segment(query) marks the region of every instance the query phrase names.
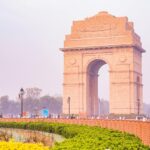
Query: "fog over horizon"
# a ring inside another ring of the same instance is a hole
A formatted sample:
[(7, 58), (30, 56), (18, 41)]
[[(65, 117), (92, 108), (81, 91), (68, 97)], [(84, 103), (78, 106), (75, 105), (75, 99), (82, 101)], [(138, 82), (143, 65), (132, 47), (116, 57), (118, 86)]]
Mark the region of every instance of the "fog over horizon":
[[(20, 88), (23, 87), (24, 89), (32, 87), (37, 87), (43, 90), (42, 95), (62, 95), (63, 73), (63, 53), (58, 49), (63, 47), (63, 43), (65, 38), (65, 35), (70, 33), (73, 20), (83, 20), (84, 18), (93, 16), (102, 11), (106, 11), (115, 16), (127, 16), (130, 21), (134, 22), (134, 28), (136, 33), (140, 36), (143, 47), (146, 51), (143, 55), (143, 98), (145, 103), (150, 103), (150, 69), (148, 69), (150, 65), (150, 21), (149, 17), (150, 11), (150, 1), (144, 0), (140, 1), (134, 0), (130, 1), (130, 0), (123, 1), (117, 0), (108, 0), (110, 1), (102, 0), (85, 0), (81, 1), (65, 0), (61, 1), (57, 0), (0, 0), (0, 97), (7, 94), (10, 98), (15, 100), (18, 95)], [(108, 66), (104, 66), (99, 72), (100, 76), (99, 83), (99, 94), (100, 98), (108, 99), (109, 88), (108, 83), (109, 83), (108, 74)]]

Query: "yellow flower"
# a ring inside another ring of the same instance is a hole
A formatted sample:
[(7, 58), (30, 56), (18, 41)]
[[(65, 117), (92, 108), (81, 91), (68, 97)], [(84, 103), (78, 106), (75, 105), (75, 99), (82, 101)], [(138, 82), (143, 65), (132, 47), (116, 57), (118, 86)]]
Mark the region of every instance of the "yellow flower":
[(10, 140), (9, 142), (1, 141), (0, 144), (0, 150), (50, 150), (49, 147), (43, 146), (43, 144), (39, 143), (36, 144), (28, 143), (15, 142), (14, 140)]

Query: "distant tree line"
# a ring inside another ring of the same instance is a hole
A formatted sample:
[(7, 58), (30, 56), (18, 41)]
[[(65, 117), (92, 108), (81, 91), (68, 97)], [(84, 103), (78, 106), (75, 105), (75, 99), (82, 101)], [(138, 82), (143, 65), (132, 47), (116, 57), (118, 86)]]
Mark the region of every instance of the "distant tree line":
[[(24, 112), (28, 112), (32, 114), (37, 114), (38, 112), (39, 111), (44, 108), (48, 109), (50, 114), (61, 114), (62, 110), (62, 98), (58, 96), (53, 97), (53, 96), (46, 95), (44, 96), (40, 96), (40, 94), (41, 90), (37, 88), (29, 88), (25, 90), (25, 93), (23, 101), (23, 110)], [(19, 99), (18, 97), (17, 101), (9, 99), (10, 98), (6, 95), (7, 96), (1, 96), (0, 99), (0, 114), (5, 115), (19, 115), (20, 113), (21, 104)]]
[(150, 104), (145, 104), (144, 102), (144, 114), (146, 114), (150, 119)]
[[(50, 95), (41, 96), (41, 94), (42, 90), (34, 87), (35, 88), (29, 88), (25, 89), (25, 93), (23, 101), (23, 107), (24, 112), (28, 112), (31, 114), (38, 114), (39, 111), (44, 108), (48, 109), (50, 114), (61, 114), (62, 112), (62, 97), (58, 96), (48, 96)], [(0, 115), (2, 114), (3, 116), (8, 115), (19, 115), (20, 113), (21, 106), (19, 98), (18, 97), (17, 101), (9, 99), (10, 98), (6, 95), (7, 96), (1, 96), (0, 99)], [(108, 115), (109, 113), (109, 101), (108, 101), (104, 99), (100, 99), (99, 102), (100, 107), (99, 114), (102, 115)], [(150, 117), (150, 104), (144, 104), (144, 114), (145, 114)]]
[[(100, 115), (108, 115), (109, 113), (109, 101), (105, 100), (106, 99), (101, 99), (100, 102)], [(148, 117), (150, 118), (150, 104), (148, 104), (144, 103), (143, 106), (144, 114)]]

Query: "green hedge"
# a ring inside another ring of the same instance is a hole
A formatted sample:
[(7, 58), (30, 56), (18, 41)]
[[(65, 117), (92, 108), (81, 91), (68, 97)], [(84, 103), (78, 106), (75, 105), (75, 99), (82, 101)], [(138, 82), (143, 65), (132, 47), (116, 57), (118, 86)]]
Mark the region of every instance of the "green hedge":
[(38, 122), (34, 123), (32, 122), (28, 123), (24, 122), (20, 123), (16, 122), (10, 122), (8, 123), (4, 122), (0, 122), (0, 127), (11, 128), (31, 129), (32, 130), (44, 131), (59, 134), (67, 138), (66, 139), (66, 140), (61, 143), (56, 143), (52, 150), (103, 150), (107, 149), (114, 150), (150, 150), (150, 147), (143, 145), (140, 139), (130, 134), (103, 128), (97, 127), (93, 127), (77, 125), (72, 125), (57, 123), (52, 123)]

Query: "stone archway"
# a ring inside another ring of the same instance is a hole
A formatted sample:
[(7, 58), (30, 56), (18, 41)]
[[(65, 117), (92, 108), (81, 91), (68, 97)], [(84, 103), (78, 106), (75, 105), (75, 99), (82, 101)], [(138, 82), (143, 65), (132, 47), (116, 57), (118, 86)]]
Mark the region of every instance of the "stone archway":
[(97, 93), (97, 77), (96, 77), (98, 69), (102, 65), (106, 63), (109, 65), (110, 98), (110, 113), (119, 114), (143, 114), (142, 87), (142, 73), (141, 69), (142, 63), (142, 53), (144, 51), (141, 45), (140, 38), (134, 31), (133, 24), (132, 22), (129, 22), (127, 17), (116, 17), (111, 15), (106, 12), (101, 12), (96, 15), (92, 17), (79, 21), (74, 21), (71, 29), (71, 34), (66, 36), (64, 44), (64, 48), (60, 49), (64, 52), (64, 72), (63, 95), (63, 113), (66, 114), (70, 113), (73, 114), (78, 114), (88, 116), (97, 115), (97, 109), (93, 109), (96, 105)]
[(87, 93), (89, 94), (87, 98), (87, 116), (99, 116), (99, 108), (100, 110), (99, 106), (98, 89), (99, 91), (98, 86), (98, 72), (101, 67), (106, 64), (106, 62), (102, 60), (98, 59), (96, 59), (89, 63), (89, 64), (87, 68), (87, 91), (88, 89)]

